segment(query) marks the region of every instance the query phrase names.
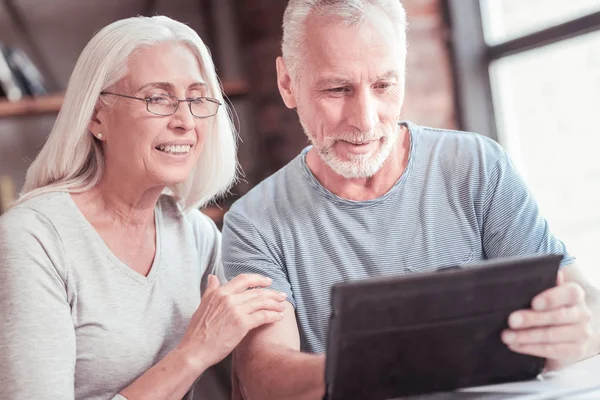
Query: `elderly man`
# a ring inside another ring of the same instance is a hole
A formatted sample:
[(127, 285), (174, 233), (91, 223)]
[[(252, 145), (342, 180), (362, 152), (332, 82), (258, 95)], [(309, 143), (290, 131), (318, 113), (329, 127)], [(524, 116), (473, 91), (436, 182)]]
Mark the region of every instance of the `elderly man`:
[(595, 322), (598, 318), (598, 292), (586, 282), (562, 242), (551, 233), (534, 200), (507, 155), (495, 142), (476, 134), (427, 128), (399, 120), (404, 93), (406, 42), (404, 9), (398, 0), (291, 0), (284, 15), (282, 51), (284, 56), (277, 59), (278, 86), (286, 106), (297, 110), (302, 127), (313, 145), (234, 204), (226, 216), (223, 235), (225, 267), (229, 278), (242, 273), (260, 273), (273, 279), (273, 288), (288, 293), (283, 320), (252, 332), (236, 350), (236, 366), (243, 391), (249, 399), (317, 399), (323, 395), (326, 338), (330, 308), (330, 288), (334, 283), (369, 277), (425, 271), (446, 265), (464, 265), (484, 259), (540, 253), (564, 254), (557, 286), (534, 297), (531, 309), (515, 311), (509, 318), (509, 328), (501, 335), (504, 342), (514, 351), (548, 358), (548, 368), (596, 355), (600, 350), (600, 338)]

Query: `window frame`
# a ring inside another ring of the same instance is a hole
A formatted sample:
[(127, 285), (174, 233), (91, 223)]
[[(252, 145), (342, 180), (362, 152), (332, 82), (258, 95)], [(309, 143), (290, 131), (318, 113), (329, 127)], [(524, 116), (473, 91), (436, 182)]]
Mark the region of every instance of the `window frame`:
[(600, 30), (600, 11), (588, 14), (575, 19), (492, 45), (485, 42), (483, 20), (479, 0), (446, 0), (452, 45), (455, 83), (459, 125), (461, 129), (479, 133), (498, 141), (498, 130), (494, 105), (490, 72), (490, 65), (495, 61), (516, 54)]

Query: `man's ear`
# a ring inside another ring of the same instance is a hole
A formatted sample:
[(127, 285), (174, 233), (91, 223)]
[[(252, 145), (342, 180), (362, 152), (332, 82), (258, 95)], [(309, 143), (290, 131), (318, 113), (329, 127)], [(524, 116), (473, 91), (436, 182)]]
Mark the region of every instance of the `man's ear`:
[(276, 60), (277, 80), (279, 90), (283, 100), (286, 106), (291, 109), (295, 109), (297, 106), (294, 90), (292, 86), (292, 79), (288, 72), (287, 68), (283, 59), (280, 55)]

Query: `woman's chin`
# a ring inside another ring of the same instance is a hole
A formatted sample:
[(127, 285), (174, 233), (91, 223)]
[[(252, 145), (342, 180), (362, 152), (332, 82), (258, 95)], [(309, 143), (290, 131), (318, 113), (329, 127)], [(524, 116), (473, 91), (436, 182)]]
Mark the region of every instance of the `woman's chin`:
[(184, 172), (186, 173), (172, 173), (166, 174), (156, 177), (156, 181), (160, 182), (162, 185), (167, 186), (173, 186), (182, 183), (187, 179), (189, 175), (189, 171)]

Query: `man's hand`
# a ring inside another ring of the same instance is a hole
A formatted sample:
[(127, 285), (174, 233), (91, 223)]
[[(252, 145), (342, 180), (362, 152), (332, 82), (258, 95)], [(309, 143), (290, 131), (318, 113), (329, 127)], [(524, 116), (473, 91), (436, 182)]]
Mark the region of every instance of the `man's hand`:
[(589, 356), (593, 344), (592, 313), (585, 300), (585, 293), (580, 284), (573, 282), (564, 282), (563, 272), (559, 271), (557, 282), (557, 286), (541, 293), (532, 300), (532, 309), (515, 311), (509, 317), (508, 324), (510, 329), (505, 330), (502, 334), (502, 340), (515, 352), (543, 357), (547, 359), (546, 369), (554, 369), (578, 361)]

